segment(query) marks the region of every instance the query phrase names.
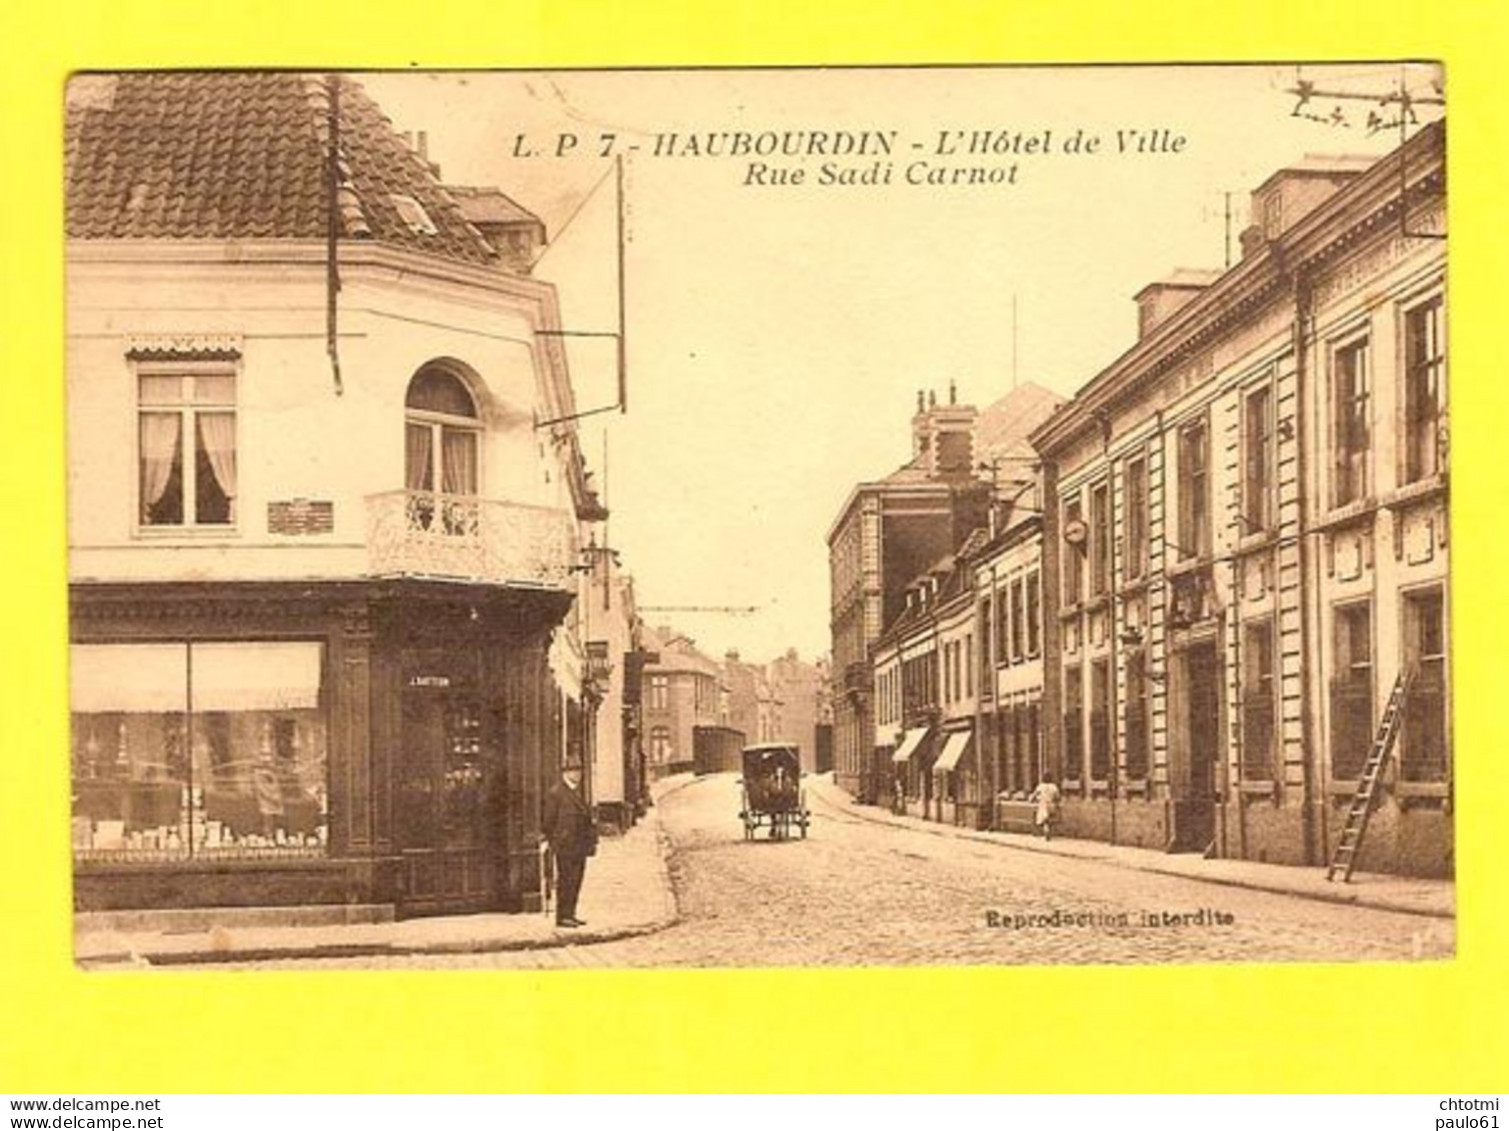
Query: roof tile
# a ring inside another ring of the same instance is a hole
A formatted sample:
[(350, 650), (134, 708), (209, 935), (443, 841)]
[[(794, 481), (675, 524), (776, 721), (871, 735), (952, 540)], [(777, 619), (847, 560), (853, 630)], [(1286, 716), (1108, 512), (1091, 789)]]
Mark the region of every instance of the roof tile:
[[(72, 238), (257, 238), (324, 239), (327, 224), (328, 90), (323, 77), (285, 72), (137, 72), (77, 77), (69, 84), (66, 135), (67, 234)], [(343, 181), (339, 212), (345, 238), (366, 238), (473, 263), (495, 264), (496, 254), (417, 154), (412, 152), (359, 83), (341, 77), (339, 141)], [(417, 231), (406, 224), (388, 198), (395, 193), (415, 198), (434, 222), (435, 233)]]

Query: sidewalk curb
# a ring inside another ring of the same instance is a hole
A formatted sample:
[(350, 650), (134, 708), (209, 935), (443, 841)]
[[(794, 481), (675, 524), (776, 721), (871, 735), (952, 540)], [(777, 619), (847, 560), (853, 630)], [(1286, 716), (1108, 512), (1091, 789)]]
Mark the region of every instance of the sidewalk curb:
[[(654, 809), (642, 820), (654, 822), (657, 867), (662, 901), (661, 914), (653, 919), (616, 928), (562, 933), (536, 938), (449, 939), (412, 943), (395, 942), (325, 943), (312, 945), (225, 947), (189, 951), (132, 949), (75, 957), (75, 965), (81, 970), (93, 972), (160, 967), (308, 959), (393, 958), (430, 954), (441, 955), (491, 954), (589, 946), (655, 934), (682, 921), (667, 862), (673, 846)], [(685, 786), (687, 781), (667, 790), (667, 794)]]
[[(1006, 849), (1102, 863), (1126, 870), (1140, 871), (1218, 885), (1291, 896), (1322, 902), (1455, 921), (1455, 912), (1416, 906), (1357, 890), (1318, 891), (1238, 877), (1196, 874), (1178, 868), (1126, 861), (1109, 852), (1065, 852), (1031, 840), (1020, 843), (1005, 841), (971, 830), (929, 822), (911, 824), (885, 812), (868, 812), (875, 807), (862, 805), (850, 798), (846, 804), (820, 789), (813, 792), (825, 803), (860, 820), (951, 839), (962, 839)], [(845, 797), (837, 786), (831, 787)]]

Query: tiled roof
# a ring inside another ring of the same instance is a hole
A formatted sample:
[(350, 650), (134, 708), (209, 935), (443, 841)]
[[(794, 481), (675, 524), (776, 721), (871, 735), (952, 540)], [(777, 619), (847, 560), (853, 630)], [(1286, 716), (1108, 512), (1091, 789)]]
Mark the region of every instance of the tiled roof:
[(457, 202), (465, 216), (475, 224), (529, 224), (543, 226), (543, 221), (497, 188), (489, 186), (446, 185), (445, 189)]
[(976, 455), (983, 461), (994, 457), (1018, 460), (1014, 467), (1003, 468), (1000, 478), (1031, 478), (1030, 462), (1036, 457), (1027, 438), (1036, 427), (1048, 418), (1057, 407), (1067, 400), (1061, 395), (1029, 381), (1019, 385), (981, 411), (976, 426)]
[[(328, 209), (329, 91), (325, 77), (289, 72), (143, 72), (77, 76), (69, 83), (66, 137), (66, 231), (71, 239), (325, 239)], [(494, 264), (496, 253), (442, 187), (423, 159), (412, 151), (356, 81), (341, 77), (339, 130), (341, 238), (383, 242), (473, 263)], [(413, 198), (431, 222), (427, 225), (404, 218), (394, 196)]]

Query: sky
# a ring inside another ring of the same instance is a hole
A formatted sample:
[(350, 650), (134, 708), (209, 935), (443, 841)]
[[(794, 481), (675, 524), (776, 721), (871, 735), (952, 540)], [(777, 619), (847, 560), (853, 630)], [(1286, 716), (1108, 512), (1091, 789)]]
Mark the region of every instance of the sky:
[[(1135, 292), (1176, 268), (1222, 268), (1248, 218), (1249, 193), (1278, 168), (1312, 154), (1385, 154), (1399, 142), (1398, 129), (1368, 130), (1367, 114), (1393, 109), (1363, 100), (1314, 97), (1295, 114), (1297, 81), (1322, 91), (1379, 96), (1404, 84), (1416, 95), (1437, 95), (1435, 67), (1381, 62), (1346, 66), (934, 68), (391, 73), (359, 77), (400, 131), (421, 131), (446, 184), (496, 185), (546, 221), (550, 243), (533, 274), (558, 286), (565, 328), (594, 334), (618, 328), (614, 154), (623, 155), (628, 410), (582, 420), (582, 445), (612, 512), (607, 535), (632, 574), (647, 621), (677, 625), (714, 656), (736, 647), (746, 659), (768, 660), (792, 647), (809, 659), (829, 649), (828, 531), (854, 484), (886, 475), (908, 459), (916, 391), (958, 389), (959, 401), (983, 407), (1028, 380), (1070, 396), (1135, 341)], [(567, 350), (579, 410), (615, 403), (614, 342), (581, 336)], [(796, 155), (734, 152), (741, 147), (791, 146)], [(1439, 107), (1419, 105), (1420, 122), (1440, 115)]]

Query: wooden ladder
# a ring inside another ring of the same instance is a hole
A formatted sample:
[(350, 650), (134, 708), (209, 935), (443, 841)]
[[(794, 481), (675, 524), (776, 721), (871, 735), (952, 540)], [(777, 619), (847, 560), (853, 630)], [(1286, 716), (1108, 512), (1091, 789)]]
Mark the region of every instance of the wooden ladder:
[(1378, 787), (1389, 756), (1396, 743), (1411, 675), (1408, 671), (1402, 671), (1395, 682), (1346, 817), (1343, 828), (1326, 873), (1327, 881), (1349, 882), (1368, 822), (1377, 797)]

